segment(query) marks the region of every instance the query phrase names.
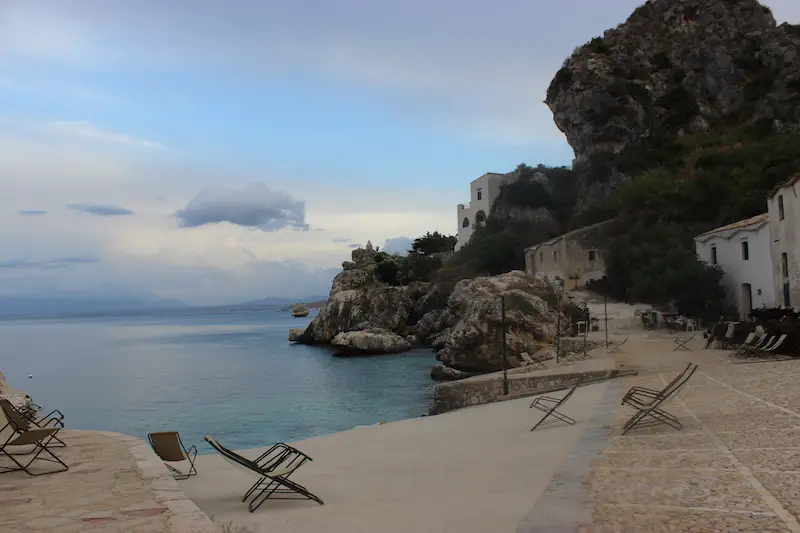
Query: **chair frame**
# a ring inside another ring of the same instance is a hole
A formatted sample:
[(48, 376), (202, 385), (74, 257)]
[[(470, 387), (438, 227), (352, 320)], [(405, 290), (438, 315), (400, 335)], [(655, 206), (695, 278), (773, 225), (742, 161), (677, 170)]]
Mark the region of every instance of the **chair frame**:
[(520, 359), (525, 363), (521, 366), (527, 369), (542, 370), (546, 370), (547, 368), (544, 360), (540, 360), (534, 359), (531, 355), (526, 352), (520, 352)]
[[(31, 476), (37, 476), (57, 473), (66, 471), (70, 468), (48, 448), (50, 443), (62, 428), (58, 427), (36, 428), (24, 430), (16, 425), (12, 420), (8, 420), (2, 410), (3, 417), (0, 419), (0, 423), (6, 422), (0, 429), (0, 435), (7, 432), (8, 436), (4, 441), (0, 441), (0, 455), (9, 458), (17, 467), (0, 466), (0, 474), (22, 471)], [(63, 468), (41, 472), (33, 472), (28, 468), (37, 460), (60, 464)], [(25, 453), (13, 453), (8, 448), (17, 446), (34, 446), (32, 451)], [(23, 456), (30, 458), (26, 461), (16, 459)], [(48, 454), (50, 458), (39, 456), (44, 453)]]
[[(56, 427), (60, 429), (64, 427), (63, 422), (55, 418), (41, 419), (34, 421), (26, 417), (7, 399), (0, 398), (0, 409), (4, 412), (7, 422), (9, 422), (20, 432), (28, 431), (31, 429), (40, 429)], [(66, 443), (57, 436), (55, 434), (51, 440), (58, 444), (51, 444), (50, 447), (66, 447)]]
[(322, 505), (324, 502), (305, 487), (289, 479), (289, 476), (307, 461), (312, 461), (311, 457), (296, 449), (283, 443), (275, 444), (255, 460), (248, 459), (234, 452), (223, 446), (210, 436), (205, 436), (206, 442), (227, 460), (259, 476), (259, 480), (250, 487), (243, 498), (243, 502), (252, 497), (248, 505), (249, 511), (254, 512), (266, 499), (297, 499), (297, 495), (303, 498), (313, 500)]
[(689, 380), (699, 366), (690, 362), (685, 369), (660, 391), (638, 387), (634, 387), (626, 393), (621, 403), (635, 409), (636, 413), (623, 425), (622, 435), (637, 427), (645, 427), (662, 424), (666, 424), (678, 430), (682, 429), (682, 424), (675, 416), (663, 410), (662, 406), (677, 395)]
[(626, 344), (630, 337), (626, 337), (621, 341), (609, 341), (607, 345), (607, 354), (620, 353), (622, 346)]
[[(535, 408), (545, 413), (543, 417), (532, 427), (530, 431), (534, 431), (539, 426), (560, 421), (564, 422), (572, 426), (577, 422), (572, 418), (558, 411), (559, 407), (567, 402), (577, 389), (584, 381), (585, 377), (582, 373), (572, 387), (562, 398), (555, 398), (547, 396), (537, 396), (530, 405), (529, 408)], [(556, 419), (545, 422), (551, 416)]]
[[(153, 450), (159, 457), (172, 474), (173, 478), (177, 480), (185, 480), (192, 476), (197, 475), (197, 470), (195, 465), (195, 461), (198, 453), (196, 446), (192, 445), (187, 448), (182, 441), (180, 434), (176, 431), (170, 431), (166, 432), (162, 432), (148, 433), (148, 442)], [(174, 434), (178, 444), (186, 459), (189, 463), (189, 470), (185, 473), (169, 464), (159, 454), (153, 442), (152, 436), (160, 434)]]
[(781, 334), (779, 335), (773, 335), (770, 340), (762, 345), (749, 347), (749, 348), (745, 350), (741, 357), (748, 359), (752, 359), (766, 357), (774, 357), (780, 355), (773, 352), (783, 344), (789, 336), (786, 334)]
[(677, 345), (672, 351), (681, 351), (679, 350), (688, 351), (692, 351), (690, 347), (687, 346), (688, 343), (694, 339), (696, 335), (692, 335), (685, 339), (679, 336), (672, 341)]

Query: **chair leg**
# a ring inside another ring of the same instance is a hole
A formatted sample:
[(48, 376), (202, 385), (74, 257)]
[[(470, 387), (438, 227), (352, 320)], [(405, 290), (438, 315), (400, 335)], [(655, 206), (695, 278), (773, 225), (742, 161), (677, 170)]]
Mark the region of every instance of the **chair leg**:
[[(19, 468), (0, 467), (0, 474), (23, 470), (27, 474), (31, 476), (38, 476), (63, 472), (69, 469), (68, 465), (60, 459), (47, 448), (48, 443), (53, 440), (53, 434), (47, 440), (34, 444), (36, 451), (25, 455), (34, 455), (24, 464), (15, 458), (13, 454), (7, 452), (4, 447), (0, 449), (0, 453), (11, 459)], [(60, 464), (64, 468), (48, 471), (35, 473), (30, 471), (29, 468), (36, 460)], [(43, 453), (49, 454), (50, 458), (38, 457)]]

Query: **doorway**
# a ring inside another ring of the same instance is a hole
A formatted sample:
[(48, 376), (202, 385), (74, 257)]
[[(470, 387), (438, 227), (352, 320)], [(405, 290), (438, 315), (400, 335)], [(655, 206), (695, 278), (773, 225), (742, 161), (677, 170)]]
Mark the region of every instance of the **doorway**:
[(740, 311), (742, 319), (748, 320), (750, 315), (753, 309), (752, 292), (751, 284), (747, 283), (743, 283), (741, 286), (741, 296)]

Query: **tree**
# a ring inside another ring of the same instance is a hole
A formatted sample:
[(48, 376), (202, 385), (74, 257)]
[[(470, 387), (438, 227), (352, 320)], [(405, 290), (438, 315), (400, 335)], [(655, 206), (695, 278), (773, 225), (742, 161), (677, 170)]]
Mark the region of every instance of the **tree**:
[(457, 237), (452, 235), (445, 235), (436, 231), (432, 233), (428, 232), (422, 236), (414, 239), (409, 254), (416, 254), (425, 256), (429, 256), (437, 253), (452, 252), (457, 242)]

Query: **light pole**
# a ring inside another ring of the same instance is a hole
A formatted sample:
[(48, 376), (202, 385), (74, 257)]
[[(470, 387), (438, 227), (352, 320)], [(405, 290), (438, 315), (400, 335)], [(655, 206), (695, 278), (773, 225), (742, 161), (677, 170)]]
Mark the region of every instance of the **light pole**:
[(508, 395), (507, 363), (506, 331), (505, 295), (501, 295), (501, 315), (502, 337), (501, 355), (503, 374), (503, 395)]

